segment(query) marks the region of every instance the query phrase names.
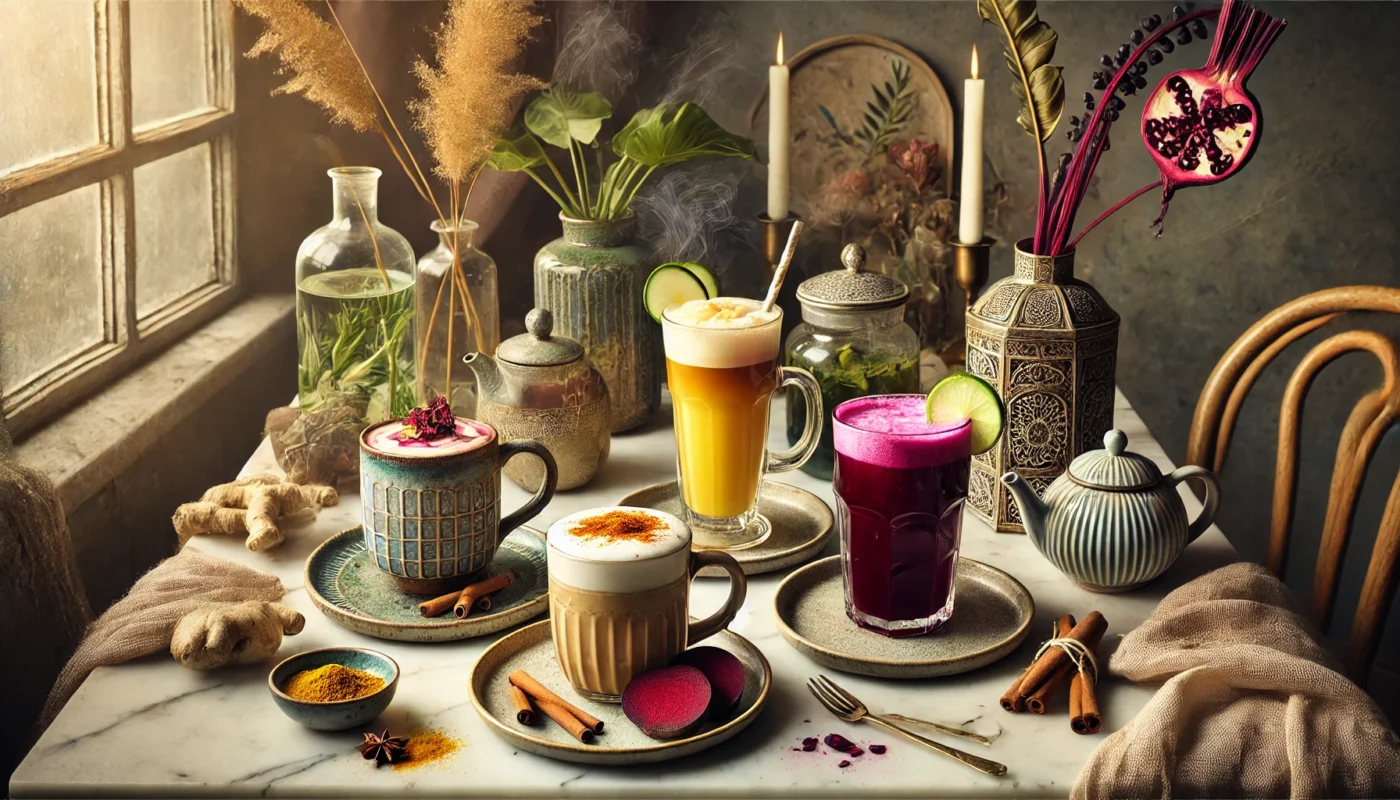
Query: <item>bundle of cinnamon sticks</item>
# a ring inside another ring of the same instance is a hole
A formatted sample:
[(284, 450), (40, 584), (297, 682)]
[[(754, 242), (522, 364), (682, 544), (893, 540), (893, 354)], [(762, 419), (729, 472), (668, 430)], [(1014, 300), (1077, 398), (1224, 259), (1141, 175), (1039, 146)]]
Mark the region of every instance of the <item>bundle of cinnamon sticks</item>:
[(535, 722), (535, 707), (566, 730), (583, 744), (593, 744), (595, 736), (603, 732), (604, 722), (563, 699), (522, 670), (516, 670), (508, 676), (509, 692), (517, 712), (516, 719), (520, 724), (531, 725)]
[[(1025, 670), (1002, 696), (999, 702), (1006, 711), (1016, 713), (1029, 709), (1032, 713), (1045, 714), (1050, 698), (1068, 680), (1071, 729), (1078, 734), (1098, 733), (1102, 726), (1096, 691), (1096, 676), (1087, 663), (1082, 670), (1064, 646), (1052, 645), (1045, 648), (1032, 665)], [(1107, 620), (1097, 611), (1093, 611), (1077, 624), (1072, 615), (1066, 615), (1057, 620), (1054, 639), (1069, 639), (1080, 643), (1091, 653), (1095, 651), (1107, 628)]]
[(420, 603), (418, 607), (423, 617), (431, 618), (442, 615), (451, 610), (458, 619), (465, 619), (473, 609), (484, 612), (488, 611), (493, 607), (490, 595), (513, 584), (515, 577), (513, 571), (506, 572), (471, 584), (459, 591), (455, 591)]

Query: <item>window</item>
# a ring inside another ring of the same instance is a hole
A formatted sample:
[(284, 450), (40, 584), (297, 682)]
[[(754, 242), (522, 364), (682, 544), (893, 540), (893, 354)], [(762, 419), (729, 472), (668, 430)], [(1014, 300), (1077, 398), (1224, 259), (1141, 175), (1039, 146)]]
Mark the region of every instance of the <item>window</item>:
[(0, 0), (0, 194), (0, 410), (14, 434), (22, 435), (227, 307), (234, 298), (232, 11), (227, 0)]

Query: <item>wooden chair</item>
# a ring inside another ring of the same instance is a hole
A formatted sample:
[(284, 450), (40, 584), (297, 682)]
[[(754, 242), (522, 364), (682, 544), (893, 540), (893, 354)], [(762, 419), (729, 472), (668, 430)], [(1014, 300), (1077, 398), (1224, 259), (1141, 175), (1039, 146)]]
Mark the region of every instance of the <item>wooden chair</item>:
[[(1313, 381), (1323, 367), (1345, 353), (1368, 351), (1380, 361), (1384, 374), (1383, 386), (1362, 397), (1346, 421), (1336, 455), (1324, 527), (1313, 580), (1311, 619), (1323, 633), (1327, 632), (1339, 583), (1342, 563), (1363, 479), (1379, 440), (1400, 415), (1400, 357), (1393, 341), (1373, 331), (1353, 330), (1331, 336), (1310, 350), (1288, 380), (1282, 400), (1267, 568), (1283, 577), (1295, 504), (1302, 404)], [(1221, 472), (1244, 398), (1263, 369), (1292, 342), (1348, 312), (1370, 311), (1400, 314), (1400, 289), (1380, 286), (1349, 286), (1315, 292), (1281, 306), (1250, 327), (1221, 358), (1204, 386), (1193, 417), (1186, 461)], [(1345, 662), (1353, 678), (1364, 688), (1397, 584), (1400, 555), (1400, 480), (1398, 476), (1389, 495), (1354, 619)]]

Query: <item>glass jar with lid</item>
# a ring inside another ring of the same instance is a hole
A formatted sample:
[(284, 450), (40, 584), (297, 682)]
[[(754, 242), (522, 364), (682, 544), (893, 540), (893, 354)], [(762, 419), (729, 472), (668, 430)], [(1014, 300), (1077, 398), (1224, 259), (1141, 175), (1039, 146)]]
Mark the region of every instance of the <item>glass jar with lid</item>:
[[(803, 321), (786, 337), (785, 364), (811, 371), (821, 386), (825, 419), (818, 449), (802, 469), (817, 478), (832, 478), (834, 455), (831, 414), (836, 405), (851, 399), (868, 395), (918, 392), (919, 386), (919, 341), (917, 333), (904, 320), (904, 306), (910, 294), (907, 286), (893, 277), (863, 270), (866, 252), (859, 244), (848, 244), (841, 253), (844, 269), (820, 274), (801, 283), (797, 290)], [(795, 443), (805, 428), (805, 410), (800, 398), (788, 397), (788, 440)]]

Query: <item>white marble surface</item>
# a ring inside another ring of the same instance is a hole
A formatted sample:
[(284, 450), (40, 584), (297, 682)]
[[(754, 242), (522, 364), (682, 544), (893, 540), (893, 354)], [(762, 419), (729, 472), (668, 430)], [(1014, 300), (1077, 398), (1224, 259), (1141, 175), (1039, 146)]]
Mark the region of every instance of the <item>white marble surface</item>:
[[(953, 722), (968, 721), (987, 732), (1004, 731), (991, 748), (944, 737), (948, 742), (1006, 763), (1010, 773), (998, 780), (866, 725), (840, 723), (819, 706), (802, 685), (819, 668), (788, 646), (774, 629), (771, 598), (785, 572), (753, 578), (746, 605), (732, 627), (761, 647), (773, 665), (774, 685), (767, 708), (749, 729), (723, 746), (683, 761), (625, 769), (587, 768), (518, 752), (488, 730), (468, 701), (467, 677), (475, 658), (495, 637), (452, 644), (414, 645), (376, 640), (342, 629), (314, 609), (303, 586), (303, 561), (322, 538), (358, 522), (358, 498), (352, 495), (313, 522), (290, 532), (288, 543), (269, 553), (250, 553), (236, 540), (198, 537), (190, 546), (278, 574), (288, 589), (285, 601), (308, 616), (304, 633), (286, 639), (277, 657), (327, 645), (358, 645), (382, 650), (396, 659), (404, 672), (395, 702), (372, 727), (403, 731), (421, 724), (445, 729), (466, 743), (452, 759), (413, 770), (376, 769), (355, 751), (359, 732), (320, 733), (301, 728), (280, 713), (268, 695), (266, 666), (191, 673), (162, 655), (94, 671), (14, 774), (9, 787), (13, 797), (177, 796), (186, 797), (326, 796), (387, 797), (434, 796), (703, 797), (707, 796), (848, 797), (1065, 796), (1101, 736), (1071, 734), (1062, 699), (1046, 717), (1002, 712), (996, 700), (1028, 661), (1040, 636), (1058, 615), (1100, 609), (1110, 622), (1106, 650), (1147, 616), (1164, 593), (1198, 574), (1237, 559), (1224, 537), (1214, 528), (1193, 545), (1165, 577), (1144, 590), (1125, 596), (1092, 595), (1060, 576), (1021, 535), (995, 534), (969, 516), (963, 534), (964, 554), (1003, 568), (1027, 586), (1038, 605), (1032, 640), (1003, 662), (970, 674), (928, 681), (898, 682), (835, 674), (836, 679), (875, 709)], [(643, 432), (616, 437), (608, 467), (592, 486), (559, 495), (533, 524), (539, 528), (572, 511), (615, 502), (631, 490), (674, 477), (674, 457), (669, 415), (664, 413)], [(888, 755), (861, 757), (843, 771), (836, 756), (791, 751), (803, 736), (839, 732), (857, 742), (889, 744)], [(1151, 689), (1110, 681), (1102, 688), (1106, 733), (1126, 723), (1148, 699)], [(1121, 394), (1115, 420), (1130, 436), (1130, 448), (1152, 458), (1165, 470), (1173, 466)], [(697, 583), (695, 613), (719, 605), (723, 582), (706, 580)], [(831, 500), (830, 486), (794, 471), (778, 477)], [(245, 469), (260, 471), (274, 463), (266, 441)], [(518, 506), (525, 494), (507, 482), (506, 508)], [(1200, 505), (1183, 490), (1193, 517)]]

